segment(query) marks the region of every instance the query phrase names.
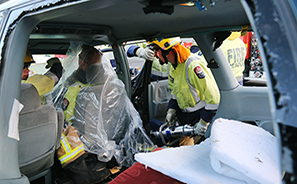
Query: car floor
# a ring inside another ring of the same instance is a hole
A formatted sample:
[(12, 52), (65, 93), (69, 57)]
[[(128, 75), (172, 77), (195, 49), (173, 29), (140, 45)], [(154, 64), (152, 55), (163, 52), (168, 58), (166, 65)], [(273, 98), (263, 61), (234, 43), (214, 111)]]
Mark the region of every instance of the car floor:
[[(51, 169), (51, 171), (52, 179), (51, 184), (74, 184), (74, 183), (71, 179), (69, 175), (64, 171), (63, 171), (60, 163), (56, 156), (54, 159), (54, 164)], [(121, 171), (108, 177), (108, 178), (103, 181), (98, 183), (99, 184), (106, 184), (113, 180), (116, 177), (122, 172), (128, 168), (123, 168)], [(41, 178), (35, 180), (29, 183), (32, 184), (46, 184), (45, 179), (45, 177), (41, 177)]]

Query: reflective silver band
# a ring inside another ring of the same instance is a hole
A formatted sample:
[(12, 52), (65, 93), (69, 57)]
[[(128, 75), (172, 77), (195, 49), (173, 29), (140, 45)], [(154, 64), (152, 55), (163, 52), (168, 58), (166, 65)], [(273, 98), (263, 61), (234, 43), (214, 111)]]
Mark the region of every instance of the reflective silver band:
[(156, 75), (162, 77), (167, 77), (167, 73), (165, 72), (157, 71), (153, 70), (152, 69), (151, 74)]

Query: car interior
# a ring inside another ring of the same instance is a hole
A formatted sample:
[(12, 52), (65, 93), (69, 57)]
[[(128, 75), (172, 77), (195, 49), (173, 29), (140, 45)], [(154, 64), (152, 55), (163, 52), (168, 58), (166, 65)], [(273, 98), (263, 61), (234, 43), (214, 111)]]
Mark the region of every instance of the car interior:
[[(18, 176), (20, 172), (28, 177), (31, 182), (43, 176), (49, 176), (50, 172), (48, 172), (54, 161), (54, 150), (59, 146), (58, 139), (61, 135), (63, 116), (61, 110), (45, 105), (41, 107), (24, 102), (25, 90), (36, 90), (29, 86), (21, 85), (20, 79), (26, 48), (33, 54), (54, 54), (67, 55), (72, 43), (83, 43), (93, 46), (110, 45), (112, 49), (112, 58), (115, 62), (115, 70), (118, 77), (124, 84), (126, 92), (134, 106), (140, 115), (147, 133), (149, 132), (148, 123), (150, 119), (157, 119), (164, 120), (170, 95), (167, 80), (151, 82), (149, 78), (150, 74), (151, 62), (145, 61), (140, 73), (132, 81), (129, 63), (131, 59), (126, 56), (125, 43), (136, 40), (149, 40), (153, 38), (184, 37), (189, 37), (195, 40), (202, 52), (216, 80), (221, 96), (219, 107), (214, 119), (221, 118), (236, 120), (261, 127), (276, 136), (277, 132), (274, 122), (269, 95), (270, 91), (265, 80), (255, 81), (250, 78), (246, 78), (246, 85), (239, 85), (222, 50), (214, 45), (222, 43), (220, 33), (231, 31), (253, 32), (253, 20), (252, 15), (256, 8), (252, 1), (226, 0), (215, 1), (203, 0), (186, 2), (182, 0), (94, 0), (86, 1), (73, 0), (69, 1), (27, 1), (15, 6), (12, 1), (8, 1), (3, 4), (13, 8), (8, 9), (0, 6), (2, 17), (0, 34), (3, 38), (1, 42), (1, 90), (0, 101), (4, 104), (11, 104), (11, 99), (18, 99), (25, 107), (32, 106), (34, 111), (31, 116), (24, 112), (20, 114), (20, 137), (27, 137), (26, 141), (17, 144), (13, 143), (14, 147), (18, 146), (18, 154), (20, 171), (15, 167), (18, 163), (17, 159), (7, 157), (7, 162), (13, 163), (7, 167), (7, 173), (12, 176)], [(42, 127), (37, 127), (22, 124), (30, 118), (34, 122), (39, 121), (38, 116), (34, 116), (35, 111), (49, 111), (41, 108), (50, 108), (53, 114), (49, 120), (42, 118), (45, 122)], [(44, 162), (40, 163), (40, 157), (28, 158), (33, 153), (39, 154), (35, 150), (38, 145), (31, 142), (37, 139), (34, 131), (38, 131), (41, 137), (37, 141), (44, 146), (41, 156)], [(25, 100), (29, 103), (39, 103), (38, 98), (26, 96)], [(9, 121), (7, 115), (1, 115), (1, 121)], [(0, 112), (6, 112), (5, 107), (1, 105)], [(209, 128), (205, 136), (208, 137), (211, 133)], [(47, 140), (47, 144), (41, 142), (43, 138)], [(9, 145), (13, 142), (9, 140), (5, 145)], [(58, 85), (52, 92), (59, 90)], [(50, 177), (45, 183), (52, 182)], [(0, 157), (0, 162), (2, 163), (4, 158)], [(259, 48), (263, 51), (262, 46), (258, 44)], [(77, 64), (77, 58), (72, 62)], [(45, 129), (52, 134), (46, 134)], [(39, 164), (34, 166), (34, 161)], [(9, 154), (4, 150), (3, 154)], [(0, 128), (8, 126), (1, 125)], [(49, 127), (53, 131), (48, 131)]]

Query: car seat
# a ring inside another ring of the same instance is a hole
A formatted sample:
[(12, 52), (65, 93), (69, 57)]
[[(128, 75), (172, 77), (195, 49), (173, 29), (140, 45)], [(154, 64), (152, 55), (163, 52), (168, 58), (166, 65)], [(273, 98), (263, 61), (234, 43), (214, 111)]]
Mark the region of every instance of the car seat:
[(20, 139), (18, 147), (19, 166), (21, 173), (27, 176), (30, 182), (41, 177), (45, 176), (45, 183), (51, 183), (51, 174), (50, 169), (54, 162), (54, 158), (55, 150), (59, 147), (61, 135), (63, 127), (63, 122), (64, 116), (62, 112), (56, 110), (53, 106), (49, 105), (41, 105), (40, 97), (36, 88), (31, 84), (25, 83), (21, 83), (21, 89), (20, 98), (19, 100), (24, 106), (19, 115), (19, 131)]
[(171, 97), (171, 91), (168, 85), (168, 79), (165, 80), (163, 80), (149, 83), (148, 95), (149, 109), (149, 119), (157, 119), (163, 122), (165, 118), (167, 112), (167, 108), (169, 101)]

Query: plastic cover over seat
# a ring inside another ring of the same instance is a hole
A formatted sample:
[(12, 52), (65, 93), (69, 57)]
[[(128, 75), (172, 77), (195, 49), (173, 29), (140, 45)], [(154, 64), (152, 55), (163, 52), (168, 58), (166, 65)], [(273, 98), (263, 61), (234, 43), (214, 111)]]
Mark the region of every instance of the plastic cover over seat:
[(54, 159), (55, 149), (59, 147), (59, 145), (61, 134), (62, 125), (63, 119), (63, 113), (58, 113), (54, 107), (50, 105), (41, 105), (41, 101), (38, 93), (36, 89), (32, 84), (22, 83), (21, 86), (20, 102), (25, 106), (19, 114), (19, 132), (20, 138), (18, 151), (19, 159), (19, 163), (20, 171), (28, 177), (30, 181), (36, 179), (39, 175), (43, 176), (42, 173), (46, 174), (49, 172), (45, 172), (54, 164)]
[[(76, 106), (74, 114), (75, 118), (73, 122), (75, 127), (79, 120), (86, 121), (82, 124), (85, 124), (84, 129), (80, 128), (80, 131), (85, 133), (86, 137), (94, 137), (97, 132), (97, 126), (100, 119), (96, 119), (101, 117), (104, 123), (102, 129), (105, 131), (101, 134), (106, 134), (107, 138), (114, 141), (118, 144), (123, 138), (128, 127), (129, 127), (130, 121), (124, 105), (118, 105), (117, 103), (121, 102), (121, 104), (125, 104), (125, 95), (126, 95), (124, 86), (112, 80), (105, 84), (107, 80), (108, 76), (105, 72), (104, 68), (102, 63), (97, 63), (92, 65), (87, 69), (86, 74), (87, 81), (90, 86), (81, 90), (77, 97)], [(99, 104), (102, 110), (102, 117), (98, 116), (100, 111), (99, 110)], [(93, 99), (93, 101), (87, 100), (89, 99)], [(90, 95), (95, 95), (93, 97)]]
[(86, 79), (88, 83), (88, 87), (82, 87), (77, 97), (72, 124), (81, 134), (81, 138), (87, 150), (98, 155), (98, 159), (102, 161), (108, 161), (113, 156), (115, 156), (118, 162), (129, 167), (133, 162), (133, 156), (131, 155), (124, 156), (124, 152), (120, 149), (125, 146), (124, 150), (131, 153), (139, 151), (137, 147), (141, 144), (146, 147), (152, 145), (144, 133), (141, 124), (141, 119), (127, 96), (123, 83), (114, 75), (108, 73), (109, 69), (104, 67), (105, 64), (99, 63), (91, 65), (86, 71)]

